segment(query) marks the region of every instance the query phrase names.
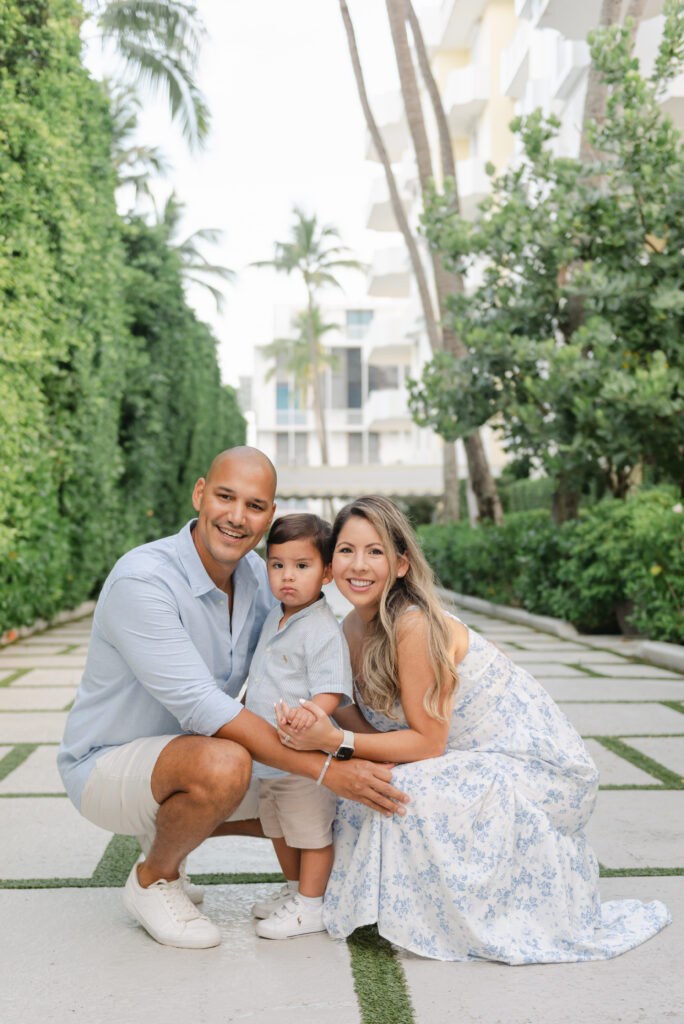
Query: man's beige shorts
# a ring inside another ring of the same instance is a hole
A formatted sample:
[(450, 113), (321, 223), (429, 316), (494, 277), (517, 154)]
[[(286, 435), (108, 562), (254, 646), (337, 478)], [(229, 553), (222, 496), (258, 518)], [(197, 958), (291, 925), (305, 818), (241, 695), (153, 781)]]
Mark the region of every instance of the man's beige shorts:
[[(81, 814), (96, 825), (117, 834), (137, 836), (144, 853), (148, 851), (156, 830), (156, 818), (159, 805), (154, 798), (151, 788), (151, 775), (163, 748), (176, 737), (175, 734), (138, 739), (114, 748), (97, 759), (84, 788), (80, 806)], [(257, 788), (253, 782), (238, 807), (228, 821), (258, 818)]]
[(264, 834), (270, 838), (284, 838), (288, 846), (299, 849), (319, 849), (332, 844), (332, 827), (336, 806), (336, 795), (329, 790), (316, 784), (313, 780), (293, 775), (286, 775), (273, 778), (259, 779), (258, 806)]

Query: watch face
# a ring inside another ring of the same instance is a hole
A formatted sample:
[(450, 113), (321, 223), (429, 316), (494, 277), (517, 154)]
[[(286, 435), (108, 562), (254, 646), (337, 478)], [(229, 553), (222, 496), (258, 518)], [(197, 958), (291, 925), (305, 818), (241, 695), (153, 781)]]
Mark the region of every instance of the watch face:
[(354, 751), (353, 747), (349, 747), (342, 745), (335, 754), (335, 758), (339, 760), (349, 760), (353, 755)]

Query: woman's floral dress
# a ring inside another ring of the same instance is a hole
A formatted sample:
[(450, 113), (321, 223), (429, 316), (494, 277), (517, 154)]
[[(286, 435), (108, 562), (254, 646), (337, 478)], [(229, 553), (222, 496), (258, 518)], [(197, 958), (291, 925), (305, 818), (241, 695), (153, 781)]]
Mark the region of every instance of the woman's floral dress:
[[(445, 753), (440, 757), (396, 766), (393, 783), (411, 796), (406, 816), (388, 818), (355, 802), (338, 800), (334, 837), (336, 858), (325, 897), (324, 920), (332, 937), (346, 937), (357, 927), (377, 922), (380, 934), (395, 944), (422, 956), (445, 960), (487, 959), (513, 964), (592, 960), (614, 957), (645, 941), (671, 921), (666, 906), (658, 901), (615, 900), (600, 904), (597, 862), (583, 832), (597, 799), (598, 773), (578, 733), (539, 683), (483, 637), (469, 629), (469, 650), (457, 669), (460, 681)], [(357, 692), (357, 702), (369, 722), (382, 731), (408, 727), (399, 701), (394, 720), (363, 705)]]

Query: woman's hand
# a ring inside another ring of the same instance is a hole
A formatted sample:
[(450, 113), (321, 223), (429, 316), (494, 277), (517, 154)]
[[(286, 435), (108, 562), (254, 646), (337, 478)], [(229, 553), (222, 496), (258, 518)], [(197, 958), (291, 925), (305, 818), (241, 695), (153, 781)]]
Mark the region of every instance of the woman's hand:
[(321, 750), (335, 753), (343, 739), (342, 730), (335, 727), (322, 709), (316, 704), (308, 700), (302, 702), (303, 709), (311, 715), (313, 720), (311, 725), (296, 729), (295, 724), (298, 720), (296, 713), (297, 709), (290, 709), (284, 701), (277, 702), (275, 706), (278, 734), (281, 742), (296, 750)]

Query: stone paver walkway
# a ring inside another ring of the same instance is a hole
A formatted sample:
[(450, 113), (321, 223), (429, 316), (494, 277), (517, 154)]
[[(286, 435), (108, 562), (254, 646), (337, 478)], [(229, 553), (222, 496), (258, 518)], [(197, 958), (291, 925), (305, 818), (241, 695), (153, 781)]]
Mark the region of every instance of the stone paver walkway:
[(400, 953), (393, 959), (371, 936), (366, 950), (318, 935), (276, 944), (255, 938), (250, 903), (277, 886), (278, 866), (267, 841), (213, 838), (190, 856), (189, 871), (207, 886), (206, 909), (223, 930), (223, 945), (210, 951), (183, 951), (158, 946), (124, 913), (119, 890), (138, 852), (132, 839), (112, 836), (81, 819), (64, 794), (55, 765), (56, 750), (85, 659), (91, 620), (66, 624), (0, 651), (0, 965), (0, 1019), (4, 1024), (88, 1022), (191, 1024), (236, 1022), (294, 1024), (399, 1024), (571, 1022), (635, 1024), (684, 1021), (684, 974), (679, 967), (684, 941), (684, 676), (591, 647), (477, 613), (461, 616), (537, 676), (585, 737), (601, 773), (601, 793), (589, 832), (602, 867), (602, 897), (660, 898), (670, 906), (674, 924), (640, 948), (609, 962), (512, 968), (491, 963), (443, 964)]

